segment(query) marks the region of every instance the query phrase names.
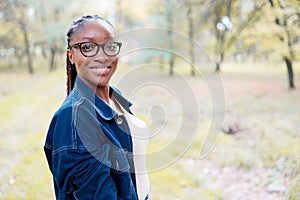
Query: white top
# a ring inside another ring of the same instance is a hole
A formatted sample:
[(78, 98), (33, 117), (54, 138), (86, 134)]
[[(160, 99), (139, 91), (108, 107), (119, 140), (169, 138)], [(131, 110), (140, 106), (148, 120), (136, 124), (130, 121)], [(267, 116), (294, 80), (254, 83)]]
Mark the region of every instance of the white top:
[(136, 182), (137, 192), (139, 199), (140, 200), (145, 200), (145, 199), (148, 194), (148, 199), (150, 199), (150, 187), (147, 170), (146, 161), (146, 150), (149, 139), (149, 131), (148, 127), (145, 122), (141, 120), (135, 116), (129, 113), (128, 113), (114, 98), (115, 102), (110, 102), (112, 107), (117, 110), (119, 110), (116, 106), (116, 101), (118, 106), (122, 111), (127, 121), (131, 133), (133, 145), (133, 153), (135, 170)]
[(147, 170), (146, 161), (146, 150), (149, 139), (149, 130), (145, 122), (141, 120), (135, 116), (129, 113), (124, 109), (122, 109), (124, 113), (124, 115), (128, 123), (131, 133), (133, 144), (133, 149), (134, 161), (135, 169), (136, 183), (138, 196), (140, 200), (144, 200), (149, 193), (150, 192), (150, 188)]

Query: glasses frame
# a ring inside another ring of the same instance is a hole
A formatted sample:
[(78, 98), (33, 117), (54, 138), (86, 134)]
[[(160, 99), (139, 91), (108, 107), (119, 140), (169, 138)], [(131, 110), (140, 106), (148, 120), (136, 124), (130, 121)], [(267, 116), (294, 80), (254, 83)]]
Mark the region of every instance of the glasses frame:
[[(121, 42), (108, 42), (100, 44), (99, 44), (92, 42), (82, 42), (78, 43), (72, 44), (68, 46), (68, 49), (70, 49), (74, 48), (79, 47), (81, 54), (85, 57), (92, 57), (96, 56), (99, 52), (100, 48), (100, 46), (102, 50), (106, 56), (113, 57), (118, 55), (120, 51), (122, 44)], [(84, 44), (88, 44), (86, 43), (91, 43), (95, 44), (97, 49), (94, 55), (87, 55), (83, 52), (81, 46)], [(118, 52), (116, 54), (112, 55), (110, 55), (106, 53), (104, 48), (106, 44), (117, 44), (117, 45), (119, 48)]]

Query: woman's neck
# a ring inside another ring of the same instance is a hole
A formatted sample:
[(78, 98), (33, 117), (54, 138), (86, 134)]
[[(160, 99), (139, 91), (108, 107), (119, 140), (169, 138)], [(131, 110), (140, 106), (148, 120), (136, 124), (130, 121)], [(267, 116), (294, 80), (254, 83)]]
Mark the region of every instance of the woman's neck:
[(109, 85), (105, 85), (107, 86), (97, 86), (96, 90), (96, 94), (108, 104), (110, 104), (110, 89)]

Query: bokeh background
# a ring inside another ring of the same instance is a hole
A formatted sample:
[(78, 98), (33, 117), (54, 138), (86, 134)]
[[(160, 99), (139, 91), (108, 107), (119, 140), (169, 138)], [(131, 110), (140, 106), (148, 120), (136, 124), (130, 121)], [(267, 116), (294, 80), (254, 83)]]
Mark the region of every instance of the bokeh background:
[(66, 96), (66, 75), (65, 68), (66, 32), (71, 22), (86, 14), (97, 14), (111, 21), (117, 29), (117, 39), (123, 42), (118, 69), (112, 83), (120, 88), (128, 98), (134, 102), (133, 111), (149, 125), (151, 136), (148, 148), (149, 158), (148, 163), (152, 194), (154, 199), (224, 199), (228, 200), (281, 199), (300, 200), (300, 91), (300, 0), (155, 0), (151, 1), (115, 0), (75, 0), (66, 2), (58, 0), (0, 0), (0, 116), (0, 199), (54, 199), (52, 178), (43, 151), (43, 146), (49, 123), (53, 114)]

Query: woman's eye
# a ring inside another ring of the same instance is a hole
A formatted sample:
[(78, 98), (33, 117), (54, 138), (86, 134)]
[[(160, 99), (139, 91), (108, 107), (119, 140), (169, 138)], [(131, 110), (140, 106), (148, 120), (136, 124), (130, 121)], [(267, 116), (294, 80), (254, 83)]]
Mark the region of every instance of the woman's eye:
[(115, 51), (117, 49), (117, 45), (115, 44), (106, 44), (105, 47), (106, 50), (111, 51)]
[(82, 44), (81, 48), (83, 52), (84, 51), (86, 52), (94, 50), (96, 46), (94, 43), (84, 43), (86, 44)]

